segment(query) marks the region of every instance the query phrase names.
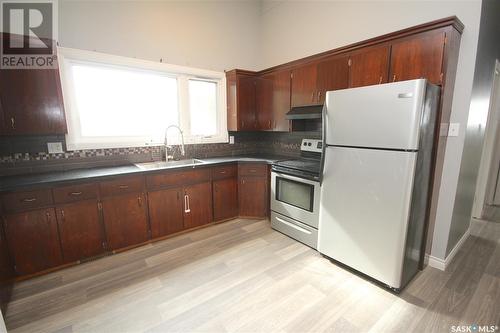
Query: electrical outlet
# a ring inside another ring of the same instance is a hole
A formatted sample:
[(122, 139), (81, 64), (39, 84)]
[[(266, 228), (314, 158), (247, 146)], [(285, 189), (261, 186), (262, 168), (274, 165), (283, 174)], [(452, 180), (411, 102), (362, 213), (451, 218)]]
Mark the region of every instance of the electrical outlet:
[(229, 136), (229, 144), (234, 144), (234, 136)]
[(451, 123), (449, 124), (448, 135), (450, 137), (457, 137), (459, 135), (460, 123)]
[(49, 142), (47, 143), (48, 153), (62, 153), (64, 152), (62, 146), (62, 142)]

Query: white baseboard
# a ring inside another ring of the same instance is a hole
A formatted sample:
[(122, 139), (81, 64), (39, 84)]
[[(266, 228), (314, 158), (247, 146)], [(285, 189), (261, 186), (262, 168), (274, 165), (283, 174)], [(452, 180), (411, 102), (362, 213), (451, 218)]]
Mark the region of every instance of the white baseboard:
[(470, 235), (470, 227), (469, 227), (445, 259), (438, 258), (428, 254), (425, 254), (424, 264), (444, 271), (448, 265), (453, 259), (463, 245)]

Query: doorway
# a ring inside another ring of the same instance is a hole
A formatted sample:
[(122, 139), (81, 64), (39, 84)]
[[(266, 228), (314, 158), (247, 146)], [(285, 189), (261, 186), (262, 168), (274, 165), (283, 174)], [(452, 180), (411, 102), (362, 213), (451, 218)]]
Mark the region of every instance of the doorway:
[(500, 222), (500, 63), (497, 59), (496, 63), (490, 104), (485, 132), (485, 136), (476, 190), (475, 200), (472, 213), (472, 217), (493, 221)]

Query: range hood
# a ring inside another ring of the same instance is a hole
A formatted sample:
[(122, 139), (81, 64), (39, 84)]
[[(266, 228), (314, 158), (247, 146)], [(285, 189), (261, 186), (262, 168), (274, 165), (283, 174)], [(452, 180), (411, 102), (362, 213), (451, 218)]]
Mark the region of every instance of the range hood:
[(308, 106), (294, 107), (286, 114), (286, 119), (294, 120), (307, 119), (321, 119), (322, 117), (322, 112), (323, 106), (321, 105), (316, 105), (312, 106)]

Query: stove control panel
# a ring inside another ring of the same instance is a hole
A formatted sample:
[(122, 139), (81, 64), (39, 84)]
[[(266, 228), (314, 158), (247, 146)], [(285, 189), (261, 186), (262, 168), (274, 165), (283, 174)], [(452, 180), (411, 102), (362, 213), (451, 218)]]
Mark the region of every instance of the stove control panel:
[(322, 152), (322, 144), (323, 144), (322, 140), (310, 139), (302, 139), (301, 149), (302, 151), (306, 151), (320, 153)]

